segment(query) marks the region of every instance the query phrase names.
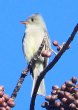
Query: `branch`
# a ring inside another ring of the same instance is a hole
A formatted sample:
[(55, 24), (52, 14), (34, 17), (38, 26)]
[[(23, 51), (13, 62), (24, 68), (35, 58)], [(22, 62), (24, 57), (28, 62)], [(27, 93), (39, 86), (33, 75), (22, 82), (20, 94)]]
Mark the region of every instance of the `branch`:
[(36, 96), (40, 83), (48, 71), (53, 68), (55, 64), (56, 64), (63, 54), (67, 49), (67, 48), (73, 40), (75, 36), (76, 32), (77, 34), (78, 28), (78, 24), (77, 24), (74, 29), (72, 33), (65, 44), (64, 45), (62, 49), (60, 51), (55, 57), (49, 65), (42, 71), (37, 80), (36, 83), (32, 96), (30, 104), (30, 110), (34, 110), (35, 102)]
[(28, 71), (29, 73), (29, 68), (27, 67), (21, 74), (21, 75), (13, 91), (11, 95), (11, 98), (15, 99), (19, 91), (24, 80), (27, 75)]
[(27, 74), (29, 71), (31, 67), (35, 62), (37, 60), (38, 60), (39, 57), (44, 46), (46, 41), (46, 36), (44, 36), (44, 38), (37, 52), (31, 60), (27, 68), (22, 72), (20, 77), (11, 95), (11, 98), (15, 99), (21, 87), (24, 80), (27, 75)]

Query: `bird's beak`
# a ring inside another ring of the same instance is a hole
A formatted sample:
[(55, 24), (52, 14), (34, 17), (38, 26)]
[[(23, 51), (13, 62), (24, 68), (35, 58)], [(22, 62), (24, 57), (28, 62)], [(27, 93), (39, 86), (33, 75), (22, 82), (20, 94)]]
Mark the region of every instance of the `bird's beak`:
[(28, 21), (20, 21), (21, 24), (25, 24), (25, 25), (29, 23)]

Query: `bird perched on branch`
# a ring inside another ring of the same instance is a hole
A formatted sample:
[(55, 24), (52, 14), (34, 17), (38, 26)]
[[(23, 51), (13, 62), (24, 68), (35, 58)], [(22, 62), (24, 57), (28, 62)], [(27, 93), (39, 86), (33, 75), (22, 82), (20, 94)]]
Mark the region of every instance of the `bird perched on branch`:
[[(33, 14), (33, 15), (29, 17), (26, 21), (22, 21), (22, 24), (25, 24), (26, 28), (23, 39), (23, 48), (24, 54), (26, 58), (28, 63), (30, 62), (32, 58), (38, 50), (41, 44), (44, 37), (46, 36), (46, 43), (42, 51), (46, 50), (46, 49), (50, 48), (50, 43), (47, 32), (46, 26), (44, 21), (41, 15), (39, 14)], [(41, 72), (42, 72), (47, 65), (47, 62), (48, 58), (44, 57), (43, 57), (40, 55), (39, 59), (36, 61), (35, 62), (32, 66), (32, 67), (30, 71), (33, 79), (33, 83), (31, 95), (32, 95), (36, 81)], [(44, 78), (41, 82), (39, 87), (38, 90), (37, 94), (45, 96), (46, 92), (45, 87), (44, 80)]]

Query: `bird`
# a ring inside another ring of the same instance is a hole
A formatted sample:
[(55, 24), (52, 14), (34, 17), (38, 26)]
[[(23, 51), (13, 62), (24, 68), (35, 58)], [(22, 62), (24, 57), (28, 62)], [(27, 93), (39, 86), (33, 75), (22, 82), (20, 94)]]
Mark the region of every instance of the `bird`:
[[(46, 40), (47, 43), (45, 45), (42, 51), (46, 50), (48, 46), (49, 49), (50, 47), (50, 38), (49, 38), (47, 30), (46, 25), (42, 16), (40, 15), (42, 14), (37, 13), (33, 14), (27, 18), (27, 20), (20, 22), (25, 25), (25, 30), (22, 42), (23, 52), (28, 64), (29, 64), (29, 63), (38, 50), (41, 44), (44, 37), (46, 36), (47, 39)], [(41, 54), (37, 61), (35, 61), (35, 62), (32, 66), (30, 70), (30, 71), (33, 81), (31, 96), (32, 96), (33, 92), (36, 82), (37, 79), (40, 74), (46, 67), (48, 63), (48, 58), (44, 57), (42, 57)], [(47, 95), (46, 94), (45, 83), (43, 78), (38, 89), (37, 94), (43, 96)]]

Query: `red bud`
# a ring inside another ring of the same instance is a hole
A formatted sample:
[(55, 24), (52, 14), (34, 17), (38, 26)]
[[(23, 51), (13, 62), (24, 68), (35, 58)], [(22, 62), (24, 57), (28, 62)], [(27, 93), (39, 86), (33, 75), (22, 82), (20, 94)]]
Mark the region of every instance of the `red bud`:
[(60, 101), (55, 101), (55, 105), (56, 107), (60, 107), (61, 103)]
[(69, 108), (76, 109), (76, 105), (73, 103), (72, 103), (68, 106), (71, 107)]
[(49, 95), (45, 97), (45, 100), (50, 101), (51, 101), (51, 97), (53, 96)]
[(52, 43), (54, 46), (58, 46), (58, 42), (57, 41), (53, 41)]
[(10, 97), (6, 94), (3, 95), (3, 96), (6, 101), (8, 101)]
[(0, 97), (2, 97), (4, 93), (4, 91), (0, 91)]
[(5, 103), (4, 101), (2, 104), (3, 107), (6, 107), (7, 105), (6, 101)]
[(66, 88), (66, 84), (64, 84), (61, 86), (61, 90), (63, 90), (63, 92)]
[(62, 48), (63, 47), (59, 45), (57, 48), (57, 51), (60, 51)]
[(11, 97), (7, 102), (7, 103), (10, 107), (14, 107), (15, 105), (14, 101)]
[(47, 102), (43, 102), (41, 106), (44, 108), (45, 108), (49, 105), (48, 104)]
[(74, 104), (78, 107), (78, 100), (74, 100)]
[(72, 77), (71, 81), (73, 81), (71, 82), (76, 84), (77, 80), (77, 78), (76, 77)]
[(53, 88), (51, 89), (55, 90), (59, 90), (59, 87), (56, 85), (55, 85), (51, 87)]
[(52, 52), (47, 50), (46, 50), (42, 52), (41, 55), (43, 57), (47, 57), (47, 58), (51, 56), (52, 54)]
[(12, 109), (8, 106), (6, 106), (6, 110), (10, 110)]
[(4, 101), (3, 98), (0, 98), (0, 104), (1, 106)]
[(4, 107), (0, 107), (0, 110), (6, 110), (6, 108)]
[(0, 91), (4, 91), (4, 86), (0, 86)]

